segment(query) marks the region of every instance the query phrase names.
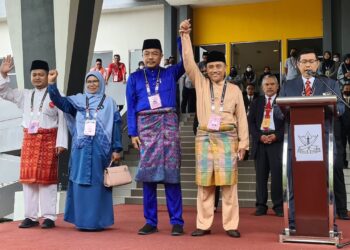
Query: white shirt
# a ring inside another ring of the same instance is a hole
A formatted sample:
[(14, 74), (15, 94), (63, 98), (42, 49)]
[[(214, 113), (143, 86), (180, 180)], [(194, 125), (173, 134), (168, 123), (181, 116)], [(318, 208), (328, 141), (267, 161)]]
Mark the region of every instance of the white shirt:
[(309, 80), (310, 84), (310, 87), (313, 88), (313, 84), (315, 80), (315, 77), (310, 77), (312, 78), (306, 79), (303, 75), (302, 77), (304, 85), (304, 89), (305, 89), (305, 85), (307, 80)]
[(252, 103), (254, 96), (254, 95), (249, 96), (251, 95), (247, 95), (247, 97), (250, 103), (251, 101)]
[[(273, 111), (274, 110), (273, 105), (275, 99), (277, 95), (276, 94), (270, 97), (269, 96), (265, 95), (265, 102), (267, 106), (268, 100), (270, 98), (272, 99), (270, 101), (271, 103), (270, 120), (270, 122), (269, 130), (275, 130), (275, 126), (274, 122)], [(264, 113), (263, 118), (264, 118), (266, 114), (266, 110), (264, 110)], [(264, 130), (262, 126), (261, 126), (260, 130)]]
[[(56, 143), (56, 147), (68, 148), (68, 132), (65, 119), (62, 111), (57, 108), (56, 106), (50, 107), (51, 100), (48, 93), (45, 99), (43, 104), (42, 111), (38, 118), (38, 113), (41, 101), (47, 88), (39, 89), (22, 89), (24, 90), (12, 89), (9, 85), (9, 76), (5, 80), (0, 73), (0, 97), (11, 102), (15, 103), (23, 112), (22, 126), (25, 128), (28, 128), (29, 124), (32, 119), (39, 120), (39, 124), (40, 128), (49, 129), (54, 128), (58, 128), (57, 135)], [(34, 97), (33, 110), (33, 117), (31, 117), (31, 99), (33, 91), (35, 91)]]

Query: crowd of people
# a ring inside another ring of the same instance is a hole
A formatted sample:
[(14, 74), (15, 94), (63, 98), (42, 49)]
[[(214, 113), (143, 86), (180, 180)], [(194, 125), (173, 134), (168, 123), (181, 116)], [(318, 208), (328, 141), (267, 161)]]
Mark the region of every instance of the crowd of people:
[[(11, 89), (8, 74), (14, 66), (10, 55), (4, 58), (0, 67), (0, 97), (16, 104), (23, 112), (24, 137), (21, 157), (20, 180), (23, 184), (25, 218), (18, 227), (29, 228), (39, 225), (39, 203), (43, 219), (41, 228), (54, 228), (56, 218), (57, 162), (59, 155), (68, 148), (68, 129), (71, 135), (71, 152), (69, 164), (69, 180), (64, 220), (73, 224), (81, 231), (100, 231), (114, 224), (112, 189), (103, 185), (103, 172), (110, 162), (119, 161), (123, 150), (120, 112), (125, 102), (115, 102), (126, 95), (128, 132), (133, 147), (140, 151), (140, 159), (135, 180), (142, 183), (145, 224), (139, 229), (138, 234), (146, 235), (158, 232), (157, 199), (157, 184), (164, 184), (172, 236), (184, 234), (184, 226), (180, 177), (181, 156), (177, 92), (179, 83), (183, 86), (181, 113), (196, 113), (194, 128), (197, 195), (197, 213), (196, 228), (191, 235), (196, 237), (210, 234), (215, 212), (218, 205), (218, 191), (222, 191), (222, 225), (228, 236), (236, 238), (240, 237), (239, 227), (238, 182), (238, 160), (255, 159), (256, 179), (256, 216), (267, 215), (268, 179), (271, 171), (271, 198), (275, 215), (283, 217), (282, 174), (282, 143), (286, 116), (276, 103), (276, 96), (316, 96), (328, 91), (309, 71), (316, 72), (324, 79), (333, 91), (341, 96), (346, 103), (350, 103), (350, 53), (340, 62), (340, 54), (325, 51), (321, 61), (313, 50), (301, 50), (291, 49), (290, 55), (285, 64), (285, 78), (283, 82), (271, 72), (271, 68), (266, 66), (261, 76), (257, 77), (252, 65), (248, 65), (240, 76), (236, 67), (232, 67), (226, 77), (226, 55), (217, 51), (204, 52), (200, 63), (195, 62), (190, 35), (192, 26), (189, 20), (183, 20), (179, 28), (181, 46), (179, 46), (181, 58), (177, 64), (173, 56), (169, 57), (162, 68), (161, 63), (163, 56), (162, 45), (158, 39), (145, 39), (142, 46), (143, 61), (139, 61), (137, 70), (127, 77), (126, 67), (117, 54), (107, 69), (103, 67), (101, 59), (96, 59), (96, 64), (85, 76), (83, 93), (64, 97), (56, 86), (58, 72), (42, 60), (33, 60), (30, 73), (33, 89)], [(339, 116), (336, 122), (336, 147), (334, 176), (336, 211), (340, 219), (348, 219), (343, 167), (347, 167), (346, 148), (350, 140), (350, 110), (338, 99), (337, 108)], [(294, 220), (293, 200), (290, 202), (290, 229), (298, 228)], [(112, 83), (107, 83), (112, 75)]]

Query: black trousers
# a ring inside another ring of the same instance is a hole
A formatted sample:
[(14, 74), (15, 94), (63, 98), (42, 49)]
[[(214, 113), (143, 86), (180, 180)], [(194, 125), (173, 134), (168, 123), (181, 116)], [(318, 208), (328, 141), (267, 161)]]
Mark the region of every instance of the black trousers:
[(347, 155), (346, 148), (348, 143), (350, 146), (350, 131), (344, 129), (344, 127), (342, 127), (341, 134), (341, 138), (343, 150), (343, 161), (344, 167), (347, 167), (348, 163), (346, 155)]
[(183, 86), (182, 94), (181, 111), (182, 113), (186, 113), (186, 108), (188, 105), (188, 113), (192, 113), (196, 112), (196, 93), (194, 88), (192, 89), (184, 87)]
[(258, 143), (256, 157), (255, 165), (256, 171), (256, 208), (259, 210), (267, 210), (268, 208), (266, 204), (268, 199), (268, 179), (270, 171), (271, 173), (271, 197), (273, 204), (273, 210), (281, 212), (283, 209), (282, 170), (282, 149), (283, 145), (282, 142), (275, 142), (271, 144)]
[(344, 155), (346, 148), (342, 145), (344, 145), (343, 134), (348, 131), (343, 131), (339, 120), (335, 120), (334, 127), (334, 139), (335, 143), (334, 166), (333, 176), (334, 186), (334, 192), (336, 208), (337, 215), (347, 213), (347, 199), (345, 183), (343, 170), (344, 164)]

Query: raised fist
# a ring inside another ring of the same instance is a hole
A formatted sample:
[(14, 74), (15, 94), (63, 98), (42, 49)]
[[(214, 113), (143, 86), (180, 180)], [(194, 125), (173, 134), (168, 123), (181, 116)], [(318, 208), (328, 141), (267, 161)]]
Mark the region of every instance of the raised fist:
[(48, 83), (51, 84), (56, 83), (56, 78), (57, 80), (58, 73), (56, 69), (52, 69), (54, 70), (50, 70), (48, 74)]

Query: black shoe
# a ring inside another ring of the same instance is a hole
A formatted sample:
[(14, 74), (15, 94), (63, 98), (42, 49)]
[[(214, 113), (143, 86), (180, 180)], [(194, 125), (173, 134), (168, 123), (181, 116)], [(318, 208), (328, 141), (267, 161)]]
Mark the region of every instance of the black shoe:
[(55, 226), (55, 222), (53, 220), (49, 219), (45, 219), (41, 226), (41, 228), (45, 229), (54, 228)]
[(36, 226), (40, 225), (39, 224), (39, 222), (38, 221), (34, 221), (28, 218), (24, 219), (26, 220), (23, 220), (19, 226), (19, 228), (30, 228)]
[(276, 212), (275, 210), (275, 215), (278, 217), (283, 217), (284, 215), (283, 211), (281, 211), (277, 210)]
[(173, 225), (171, 235), (174, 236), (179, 236), (183, 234), (184, 233), (183, 226), (178, 224), (174, 224), (176, 225)]
[(347, 213), (340, 213), (342, 214), (338, 214), (338, 218), (341, 220), (350, 220), (350, 218)]
[(155, 227), (147, 223), (138, 231), (139, 236), (140, 235), (146, 235), (151, 234), (157, 232), (158, 232), (158, 231), (157, 227)]
[(226, 232), (228, 236), (236, 238), (239, 238), (241, 236), (239, 231), (237, 230), (227, 230)]
[(257, 209), (254, 214), (256, 216), (262, 216), (267, 214), (267, 210)]
[(211, 233), (211, 230), (207, 230), (197, 229), (196, 230), (192, 232), (191, 236), (195, 236), (193, 237), (199, 236), (203, 236)]

